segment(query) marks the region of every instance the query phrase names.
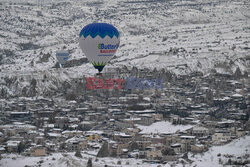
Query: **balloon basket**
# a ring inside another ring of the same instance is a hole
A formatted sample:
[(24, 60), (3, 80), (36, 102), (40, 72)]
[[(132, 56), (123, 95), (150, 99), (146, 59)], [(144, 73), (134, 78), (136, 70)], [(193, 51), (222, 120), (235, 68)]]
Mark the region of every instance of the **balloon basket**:
[(98, 76), (102, 77), (103, 75), (103, 73), (99, 73), (101, 72), (97, 73), (96, 72), (96, 76)]

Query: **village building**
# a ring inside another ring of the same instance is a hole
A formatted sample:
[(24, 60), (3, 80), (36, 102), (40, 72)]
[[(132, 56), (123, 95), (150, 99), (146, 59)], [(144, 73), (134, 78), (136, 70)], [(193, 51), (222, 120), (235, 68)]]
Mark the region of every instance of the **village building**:
[(32, 156), (36, 156), (38, 157), (42, 156), (46, 156), (46, 148), (42, 146), (38, 145), (36, 146), (31, 148), (29, 153), (31, 157)]

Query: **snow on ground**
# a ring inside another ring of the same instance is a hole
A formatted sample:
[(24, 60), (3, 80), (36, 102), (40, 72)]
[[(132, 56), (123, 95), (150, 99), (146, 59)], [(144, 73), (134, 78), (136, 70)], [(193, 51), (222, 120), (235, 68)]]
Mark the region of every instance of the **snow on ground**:
[[(0, 167), (25, 167), (25, 165), (32, 167), (38, 166), (39, 164), (43, 167), (86, 167), (89, 158), (92, 158), (92, 163), (93, 167), (104, 167), (106, 164), (110, 167), (121, 167), (125, 166), (129, 167), (133, 166), (134, 167), (138, 166), (143, 167), (152, 167), (150, 166), (156, 167), (157, 165), (158, 164), (151, 165), (153, 164), (144, 163), (143, 164), (142, 159), (136, 159), (130, 158), (130, 159), (108, 158), (97, 158), (92, 155), (92, 154), (84, 152), (82, 152), (82, 158), (75, 157), (73, 153), (55, 153), (51, 155), (43, 157), (26, 157), (14, 154), (4, 154), (2, 157), (4, 158), (0, 160)], [(121, 165), (117, 165), (117, 161), (121, 161)], [(42, 160), (42, 163), (38, 163), (41, 162)]]
[[(90, 151), (88, 152), (82, 152), (82, 158), (78, 158), (74, 156), (74, 153), (54, 153), (51, 155), (43, 157), (26, 157), (14, 154), (3, 154), (0, 163), (0, 167), (23, 167), (27, 165), (31, 167), (37, 166), (41, 163), (41, 167), (85, 167), (89, 158), (92, 158), (92, 162), (94, 167), (102, 167), (106, 165), (113, 167), (129, 166), (132, 167), (156, 167), (160, 164), (154, 164), (144, 163), (142, 159), (137, 159), (129, 158), (131, 159), (109, 158), (97, 158), (94, 156), (98, 152), (94, 151)], [(221, 167), (224, 165), (219, 164), (219, 158), (221, 158), (222, 162), (226, 162), (227, 159), (223, 156), (227, 154), (233, 155), (237, 157), (242, 156), (246, 153), (246, 149), (248, 149), (248, 155), (250, 151), (250, 136), (246, 136), (239, 139), (237, 139), (225, 145), (221, 146), (215, 146), (211, 147), (208, 151), (202, 154), (197, 154), (195, 155), (189, 154), (189, 158), (193, 161), (191, 164), (187, 164), (184, 166), (197, 167), (211, 167), (209, 166), (217, 167)], [(169, 162), (165, 165), (161, 164), (161, 167), (170, 167), (172, 163), (172, 165), (178, 167), (182, 167), (184, 164), (173, 162)], [(117, 161), (121, 161), (121, 165), (117, 165)], [(216, 156), (220, 153), (221, 155), (220, 157)]]
[[(121, 33), (121, 46), (118, 51), (116, 57), (112, 61), (112, 67), (118, 67), (122, 65), (152, 68), (165, 68), (176, 73), (186, 73), (198, 70), (198, 71), (209, 72), (209, 69), (218, 68), (228, 68), (234, 70), (238, 67), (242, 70), (246, 70), (247, 64), (244, 58), (248, 54), (249, 48), (249, 4), (247, 0), (218, 1), (210, 0), (178, 1), (179, 0), (167, 1), (153, 1), (149, 0), (141, 1), (116, 0), (118, 1), (108, 0), (103, 1), (97, 0), (87, 0), (83, 1), (79, 0), (42, 1), (32, 0), (2, 0), (0, 4), (0, 53), (4, 56), (6, 60), (10, 57), (9, 61), (16, 63), (2, 66), (3, 73), (8, 74), (14, 72), (49, 70), (56, 62), (55, 54), (56, 50), (64, 49), (70, 51), (71, 59), (78, 59), (84, 57), (78, 43), (78, 36), (82, 27), (89, 23), (97, 21), (110, 23), (116, 26)], [(91, 65), (88, 63), (79, 67), (69, 68), (68, 71), (76, 72), (81, 70), (82, 74), (90, 72)], [(49, 52), (51, 56), (47, 62), (39, 63), (41, 55)], [(33, 67), (29, 64), (32, 60), (35, 62)], [(169, 52), (171, 48), (177, 49)], [(55, 72), (54, 68), (51, 73)]]
[(137, 125), (138, 128), (142, 130), (140, 133), (143, 134), (163, 134), (161, 133), (167, 134), (171, 134), (176, 133), (174, 132), (181, 130), (179, 131), (184, 131), (193, 127), (192, 125), (174, 125), (171, 123), (167, 121), (161, 121), (159, 122), (153, 123), (152, 125), (148, 126)]
[[(228, 154), (236, 156), (242, 156), (246, 153), (246, 149), (248, 149), (248, 155), (250, 152), (250, 136), (245, 136), (230, 143), (222, 146), (215, 146), (211, 147), (208, 151), (203, 154), (198, 154), (194, 156), (193, 157), (189, 155), (189, 158), (194, 161), (192, 164), (192, 166), (203, 167), (213, 166), (214, 167), (221, 167), (224, 165), (219, 164), (219, 160), (221, 157), (222, 161), (223, 162), (227, 162), (225, 157), (223, 156), (226, 154)], [(217, 156), (220, 152), (221, 156)]]
[[(121, 33), (121, 44), (116, 55), (106, 67), (118, 68), (124, 65), (129, 68), (133, 66), (138, 68), (161, 69), (163, 68), (177, 74), (187, 74), (196, 71), (200, 71), (206, 74), (210, 72), (213, 68), (219, 73), (233, 73), (238, 67), (242, 70), (250, 70), (249, 66), (250, 60), (245, 60), (249, 53), (249, 4), (247, 0), (218, 1), (210, 0), (204, 0), (182, 1), (177, 0), (169, 1), (157, 1), (147, 0), (143, 1), (131, 0), (84, 0), (46, 0), (42, 1), (32, 0), (0, 0), (0, 83), (5, 83), (4, 77), (17, 77), (18, 79), (15, 85), (19, 86), (15, 89), (10, 89), (0, 85), (0, 89), (2, 88), (11, 94), (19, 94), (23, 88), (29, 85), (32, 78), (36, 79), (39, 94), (40, 93), (56, 90), (64, 81), (68, 82), (74, 78), (83, 78), (83, 76), (94, 76), (97, 71), (93, 67), (91, 63), (86, 62), (79, 66), (58, 69), (52, 68), (57, 62), (55, 55), (57, 50), (68, 50), (70, 54), (70, 60), (78, 60), (85, 57), (79, 46), (79, 34), (83, 26), (93, 22), (105, 22), (113, 24)], [(43, 55), (51, 55), (47, 57)], [(47, 79), (43, 78), (47, 75)]]

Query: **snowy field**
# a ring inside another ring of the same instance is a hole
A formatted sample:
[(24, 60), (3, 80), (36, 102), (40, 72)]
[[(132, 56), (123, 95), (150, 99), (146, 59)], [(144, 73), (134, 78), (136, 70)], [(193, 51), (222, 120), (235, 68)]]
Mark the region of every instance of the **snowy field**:
[[(116, 56), (110, 63), (109, 67), (119, 67), (123, 65), (130, 66), (135, 66), (139, 68), (165, 68), (177, 74), (189, 73), (195, 71), (201, 71), (206, 73), (215, 68), (220, 72), (224, 72), (233, 73), (238, 66), (242, 70), (248, 70), (249, 60), (244, 59), (249, 55), (249, 43), (250, 31), (249, 27), (250, 7), (248, 0), (195, 0), (191, 1), (167, 0), (84, 0), (45, 0), (41, 1), (35, 0), (2, 0), (0, 4), (0, 52), (3, 56), (5, 64), (1, 66), (2, 75), (30, 74), (37, 75), (45, 71), (53, 75), (57, 75), (57, 71), (51, 68), (56, 63), (55, 52), (62, 49), (70, 51), (71, 59), (79, 59), (85, 57), (81, 51), (78, 42), (79, 34), (82, 28), (86, 25), (93, 22), (105, 22), (113, 24), (121, 33), (121, 45)], [(62, 70), (67, 74), (66, 77), (78, 77), (83, 74), (96, 72), (90, 63), (85, 63), (80, 66)], [(48, 60), (40, 61), (42, 56), (49, 53)], [(34, 62), (33, 67), (30, 61)]]
[[(194, 156), (190, 156), (189, 158), (194, 161), (191, 166), (204, 167), (209, 167), (207, 166), (215, 167), (219, 167), (224, 166), (219, 162), (220, 160), (218, 159), (221, 159), (221, 162), (225, 163), (230, 159), (225, 157), (230, 157), (230, 155), (233, 155), (235, 157), (240, 157), (244, 156), (245, 153), (250, 154), (250, 136), (246, 136), (244, 137), (243, 137), (223, 146), (214, 146), (209, 149), (209, 151), (208, 151), (203, 154), (198, 154)], [(221, 154), (221, 156), (218, 156), (218, 154)], [(250, 160), (250, 157), (248, 157), (248, 160)], [(250, 164), (247, 165), (250, 166)]]
[[(14, 154), (4, 155), (4, 160), (3, 158), (0, 162), (0, 166), (5, 167), (25, 167), (25, 165), (28, 165), (29, 167), (34, 166), (34, 167), (40, 164), (41, 164), (41, 167), (86, 167), (89, 158), (92, 158), (92, 163), (93, 167), (102, 167), (105, 165), (114, 166), (112, 167), (119, 166), (137, 166), (137, 164), (142, 164), (142, 160), (128, 159), (103, 158), (97, 158), (89, 154), (83, 153), (82, 154), (83, 158), (78, 158), (74, 156), (74, 153), (55, 153), (51, 155), (44, 157), (27, 157), (19, 156)], [(121, 161), (121, 165), (117, 165), (117, 161)], [(144, 164), (143, 166), (149, 166), (148, 164)], [(14, 158), (15, 160), (12, 159)]]
[[(26, 165), (34, 167), (40, 165), (43, 167), (85, 167), (89, 158), (92, 158), (92, 162), (94, 167), (102, 167), (106, 165), (114, 167), (116, 166), (147, 167), (154, 166), (152, 167), (156, 167), (160, 164), (153, 164), (143, 163), (141, 159), (127, 159), (105, 158), (97, 158), (94, 156), (96, 153), (91, 152), (87, 154), (87, 153), (82, 152), (83, 158), (78, 158), (74, 156), (74, 153), (55, 153), (49, 156), (43, 157), (25, 157), (13, 154), (6, 154), (2, 155), (2, 159), (0, 161), (0, 167), (23, 167)], [(248, 149), (248, 155), (250, 151), (250, 136), (246, 136), (239, 139), (235, 140), (230, 143), (223, 146), (215, 146), (211, 147), (208, 151), (202, 154), (197, 154), (195, 155), (189, 154), (189, 159), (193, 162), (189, 163), (186, 162), (185, 166), (196, 167), (220, 167), (224, 166), (218, 161), (221, 159), (221, 162), (225, 162), (229, 159), (225, 155), (232, 155), (236, 157), (242, 157), (246, 153), (246, 149)], [(169, 162), (164, 165), (159, 165), (162, 167), (170, 167), (172, 163), (172, 165), (178, 167), (183, 167), (183, 164), (176, 162)], [(121, 161), (121, 165), (117, 165), (117, 161)], [(218, 154), (222, 154), (219, 158)]]
[(171, 123), (167, 121), (159, 121), (161, 122), (156, 122), (150, 125), (151, 126), (147, 126), (137, 125), (137, 127), (141, 130), (143, 130), (139, 133), (142, 134), (172, 134), (178, 131), (184, 131), (193, 127), (192, 125), (174, 125)]

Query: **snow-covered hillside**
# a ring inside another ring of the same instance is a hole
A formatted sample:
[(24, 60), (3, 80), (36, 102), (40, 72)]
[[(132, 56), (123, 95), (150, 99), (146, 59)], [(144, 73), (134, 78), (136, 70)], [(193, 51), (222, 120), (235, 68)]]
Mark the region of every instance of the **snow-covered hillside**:
[[(55, 0), (51, 1), (23, 0), (3, 0), (0, 4), (0, 52), (2, 56), (2, 61), (6, 65), (1, 65), (1, 69), (3, 74), (36, 71), (45, 71), (51, 69), (56, 62), (55, 55), (56, 50), (61, 49), (70, 50), (71, 59), (80, 59), (84, 56), (79, 47), (78, 43), (79, 33), (83, 26), (93, 22), (107, 22), (112, 24), (118, 28), (122, 34), (120, 47), (116, 57), (112, 61), (112, 67), (118, 67), (121, 65), (136, 66), (140, 68), (148, 67), (153, 68), (165, 68), (177, 73), (188, 73), (194, 71), (200, 71), (207, 72), (213, 68), (225, 69), (225, 71), (233, 72), (238, 66), (242, 70), (247, 70), (248, 63), (245, 59), (249, 52), (249, 6), (248, 0), (224, 0), (220, 1), (214, 0), (196, 0), (192, 1), (166, 0), (93, 0)], [(83, 66), (66, 69), (71, 72), (80, 71), (82, 73), (94, 73), (95, 71), (89, 63), (81, 65)]]
[[(208, 151), (203, 154), (199, 154), (192, 156), (190, 156), (190, 159), (194, 161), (191, 166), (205, 167), (210, 166), (217, 167), (224, 166), (223, 164), (231, 165), (227, 163), (230, 161), (232, 162), (235, 161), (242, 162), (246, 160), (250, 160), (249, 156), (250, 144), (250, 136), (246, 136), (244, 137), (236, 140), (226, 145), (220, 146), (215, 146), (211, 147)], [(248, 153), (248, 158), (246, 157), (247, 155)], [(233, 164), (234, 163), (230, 164), (233, 165)]]
[[(86, 0), (46, 0), (42, 1), (34, 0), (1, 0), (0, 6), (0, 87), (7, 95), (33, 95), (35, 90), (40, 93), (51, 91), (62, 88), (74, 78), (81, 78), (85, 75), (93, 76), (97, 72), (88, 61), (80, 49), (78, 42), (81, 29), (86, 25), (93, 22), (105, 22), (113, 24), (121, 33), (121, 44), (117, 54), (105, 68), (119, 68), (123, 66), (154, 69), (164, 69), (176, 74), (187, 74), (197, 71), (208, 73), (213, 69), (220, 73), (234, 73), (238, 66), (241, 71), (250, 71), (249, 44), (250, 27), (249, 22), (249, 12), (250, 6), (247, 0), (194, 0), (190, 1), (168, 0)], [(56, 50), (68, 50), (71, 56), (69, 65), (62, 69), (55, 69), (57, 60), (55, 56)], [(30, 87), (32, 79), (36, 80), (34, 88)], [(11, 85), (8, 86), (7, 80), (12, 80)]]

